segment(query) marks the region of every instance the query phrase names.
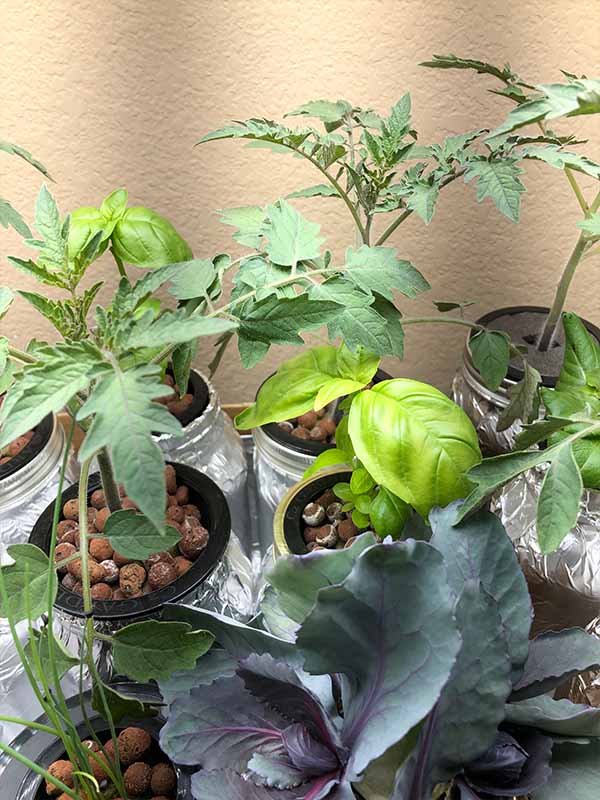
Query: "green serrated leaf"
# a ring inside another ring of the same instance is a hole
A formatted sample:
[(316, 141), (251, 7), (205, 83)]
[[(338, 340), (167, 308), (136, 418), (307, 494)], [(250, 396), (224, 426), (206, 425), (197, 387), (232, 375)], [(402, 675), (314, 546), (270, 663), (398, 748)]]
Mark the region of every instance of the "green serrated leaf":
[[(141, 719), (157, 716), (160, 710), (158, 706), (147, 705), (137, 698), (129, 696), (115, 690), (102, 682), (102, 690), (109, 709), (110, 719), (117, 724), (124, 718)], [(99, 682), (94, 680), (92, 691), (92, 699), (91, 704), (93, 709), (107, 720), (107, 715), (104, 703), (102, 699)]]
[(392, 289), (396, 289), (409, 298), (414, 298), (417, 294), (430, 288), (429, 284), (410, 262), (398, 259), (395, 248), (363, 245), (356, 250), (348, 248), (346, 255), (345, 277), (355, 283), (365, 292), (379, 294), (391, 301), (393, 297)]
[(574, 527), (577, 520), (583, 485), (580, 470), (573, 456), (573, 451), (570, 445), (565, 445), (559, 449), (552, 461), (544, 479), (538, 502), (536, 523), (538, 540), (543, 553), (550, 553), (556, 549), (570, 530)]
[(166, 492), (163, 455), (153, 438), (154, 434), (164, 433), (180, 435), (182, 431), (180, 423), (161, 405), (151, 401), (168, 393), (161, 379), (161, 372), (159, 366), (143, 365), (124, 372), (117, 366), (98, 380), (86, 402), (78, 412), (77, 418), (83, 420), (92, 417), (91, 424), (79, 452), (79, 458), (82, 463), (104, 447), (109, 447), (117, 481), (124, 484), (128, 496), (133, 500), (144, 515), (149, 518), (158, 530), (163, 531), (165, 526), (165, 502)]
[(31, 238), (31, 232), (20, 213), (7, 201), (0, 197), (0, 224), (5, 228), (11, 227), (22, 236), (26, 238)]
[(176, 311), (166, 311), (159, 317), (155, 319), (153, 314), (146, 314), (134, 325), (126, 339), (125, 344), (127, 348), (156, 347), (187, 342), (200, 336), (212, 336), (236, 329), (237, 323), (231, 320), (205, 317), (198, 314), (190, 316), (183, 308)]
[(540, 160), (558, 169), (562, 170), (567, 167), (591, 176), (597, 179), (600, 178), (600, 164), (599, 164), (580, 154), (569, 152), (564, 150), (558, 145), (549, 144), (541, 147), (529, 146), (525, 147), (520, 151), (523, 158), (530, 159)]
[(66, 268), (67, 260), (67, 244), (68, 236), (63, 236), (63, 229), (58, 208), (53, 197), (45, 185), (41, 189), (36, 202), (34, 226), (42, 238), (39, 260), (50, 268), (59, 269)]
[(531, 422), (536, 417), (539, 406), (538, 388), (541, 383), (541, 374), (528, 363), (524, 363), (524, 379), (509, 387), (508, 392), (510, 400), (509, 405), (500, 413), (497, 427), (498, 431), (506, 430), (516, 420), (520, 420), (525, 423)]
[(9, 603), (7, 608), (0, 598), (0, 618), (11, 618), (14, 623), (28, 619), (33, 621), (44, 614), (56, 596), (58, 584), (57, 575), (54, 565), (50, 564), (47, 554), (33, 544), (16, 544), (7, 546), (7, 553), (16, 563), (1, 568)]
[(254, 249), (259, 249), (261, 244), (266, 213), (264, 208), (257, 206), (247, 206), (220, 210), (219, 209), (220, 221), (227, 225), (233, 226), (239, 230), (232, 237), (241, 244)]
[(406, 202), (409, 209), (416, 212), (423, 221), (428, 225), (432, 219), (439, 194), (439, 187), (437, 183), (432, 184), (421, 182), (417, 182), (412, 187), (412, 192), (408, 197)]
[(276, 205), (267, 206), (267, 215), (270, 223), (266, 231), (268, 241), (265, 250), (274, 263), (285, 266), (291, 266), (294, 270), (300, 261), (310, 259), (319, 258), (321, 247), (325, 239), (318, 236), (321, 226), (307, 220), (289, 204), (283, 199)]
[(179, 264), (179, 268), (170, 276), (171, 285), (168, 292), (180, 300), (202, 298), (206, 296), (217, 275), (213, 262), (209, 259), (197, 259)]
[(600, 213), (596, 213), (588, 218), (577, 223), (577, 226), (585, 232), (589, 237), (600, 237)]
[[(198, 658), (206, 653), (211, 648), (215, 637), (207, 631), (194, 631), (189, 623), (181, 622), (162, 622), (150, 620), (129, 625), (113, 633), (113, 650), (115, 671), (137, 681), (166, 680), (177, 670), (193, 669)], [(165, 660), (165, 653), (169, 653), (169, 658)]]
[(514, 222), (518, 222), (520, 218), (520, 208), (521, 194), (527, 190), (518, 177), (523, 171), (516, 163), (516, 159), (493, 159), (489, 160), (482, 158), (469, 162), (464, 178), (466, 184), (473, 179), (477, 179), (477, 201), (481, 202), (488, 197), (492, 199), (498, 210)]
[(301, 116), (315, 117), (326, 123), (335, 123), (340, 121), (351, 109), (350, 104), (344, 101), (339, 101), (335, 102), (324, 100), (317, 100), (308, 102), (285, 114), (284, 117)]
[(330, 184), (318, 184), (291, 193), (286, 196), (286, 199), (307, 198), (319, 196), (324, 197), (338, 197), (340, 196), (335, 187)]
[(103, 533), (108, 538), (113, 549), (126, 558), (137, 560), (144, 560), (154, 553), (168, 550), (180, 541), (181, 536), (176, 529), (168, 525), (163, 532), (159, 532), (152, 522), (140, 514), (130, 509), (115, 512), (107, 519)]
[(281, 299), (271, 296), (239, 312), (240, 333), (248, 339), (268, 344), (302, 344), (299, 332), (316, 328), (328, 323), (344, 309), (335, 302), (312, 300), (304, 294), (295, 297)]
[(509, 339), (507, 335), (499, 331), (483, 330), (475, 334), (469, 341), (469, 347), (475, 366), (487, 387), (493, 391), (497, 390), (506, 376), (510, 359), (510, 350)]
[(8, 310), (12, 304), (14, 300), (14, 294), (10, 289), (6, 287), (0, 286), (0, 320), (5, 316)]

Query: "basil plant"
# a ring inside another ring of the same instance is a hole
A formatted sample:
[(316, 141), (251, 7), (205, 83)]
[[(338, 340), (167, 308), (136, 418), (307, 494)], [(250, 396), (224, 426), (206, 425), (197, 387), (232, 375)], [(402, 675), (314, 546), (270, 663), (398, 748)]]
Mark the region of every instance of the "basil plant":
[(526, 470), (543, 465), (548, 465), (538, 500), (537, 513), (537, 535), (542, 552), (550, 553), (558, 547), (577, 521), (583, 489), (600, 490), (600, 346), (587, 330), (580, 318), (572, 313), (563, 313), (566, 342), (564, 361), (555, 389), (541, 388), (540, 393), (545, 415), (539, 422), (526, 426), (517, 438), (515, 451), (509, 454), (485, 459), (468, 472), (468, 478), (476, 485), (461, 510), (460, 516), (464, 517), (489, 499), (494, 492)]
[(191, 668), (159, 683), (169, 714), (161, 735), (161, 748), (176, 762), (198, 769), (191, 779), (194, 800), (226, 797), (230, 800), (442, 800), (485, 800), (528, 795), (535, 800), (562, 800), (567, 791), (580, 800), (596, 799), (600, 748), (600, 710), (552, 697), (564, 680), (600, 664), (600, 641), (582, 630), (547, 633), (529, 641), (532, 610), (526, 583), (500, 520), (486, 510), (455, 526), (457, 503), (430, 513), (430, 541), (376, 541), (371, 533), (360, 535), (349, 549), (281, 558), (268, 575), (269, 588), (262, 602), (262, 615), (254, 626), (246, 626), (214, 613), (178, 606), (167, 607), (167, 617), (212, 633), (216, 645)]
[(281, 421), (339, 402), (339, 410), (344, 414), (337, 426), (335, 447), (320, 454), (306, 473), (307, 477), (326, 467), (346, 465), (354, 471), (349, 483), (339, 483), (333, 488), (359, 528), (371, 527), (378, 535), (400, 535), (413, 510), (425, 521), (433, 506), (443, 506), (468, 494), (472, 486), (467, 476), (467, 471), (481, 460), (476, 431), (463, 410), (433, 386), (409, 379), (395, 379), (371, 384), (381, 360), (363, 349), (354, 354), (343, 343), (337, 348), (331, 345), (316, 347), (284, 363), (275, 374), (265, 382), (258, 392), (256, 403), (236, 417), (236, 425), (243, 429)]

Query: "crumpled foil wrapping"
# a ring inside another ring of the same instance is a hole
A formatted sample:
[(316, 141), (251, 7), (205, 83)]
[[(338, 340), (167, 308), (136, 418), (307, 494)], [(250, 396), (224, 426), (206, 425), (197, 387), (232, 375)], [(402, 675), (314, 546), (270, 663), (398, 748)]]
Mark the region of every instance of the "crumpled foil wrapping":
[(500, 415), (507, 404), (507, 399), (498, 394), (492, 392), (474, 378), (463, 365), (455, 376), (452, 386), (453, 400), (464, 410), (476, 429), (482, 450), (487, 455), (495, 455), (509, 452), (513, 449), (516, 437), (522, 429), (521, 424), (518, 420), (504, 431), (498, 431), (497, 426)]
[(600, 492), (584, 490), (576, 526), (569, 533), (555, 552), (543, 555), (538, 542), (536, 524), (537, 505), (547, 465), (541, 465), (522, 474), (505, 486), (492, 502), (492, 509), (499, 515), (514, 545), (519, 561), (527, 579), (535, 608), (535, 634), (545, 630), (557, 630), (575, 626), (584, 628), (600, 615)]
[(205, 376), (201, 375), (209, 390), (209, 402), (203, 414), (185, 427), (183, 436), (177, 437), (165, 434), (155, 437), (168, 460), (188, 465), (209, 476), (226, 495), (229, 505), (232, 518), (232, 526), (234, 530), (243, 531), (247, 526), (246, 476), (247, 464), (242, 442), (229, 417), (223, 411), (215, 389)]

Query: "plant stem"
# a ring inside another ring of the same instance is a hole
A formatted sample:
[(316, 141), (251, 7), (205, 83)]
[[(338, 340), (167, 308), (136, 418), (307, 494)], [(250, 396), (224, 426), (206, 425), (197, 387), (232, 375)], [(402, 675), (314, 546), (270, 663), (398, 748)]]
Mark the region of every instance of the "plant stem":
[(128, 276), (125, 267), (121, 258), (117, 255), (112, 247), (110, 251), (117, 265), (119, 273), (124, 278), (128, 279)]
[[(105, 495), (105, 501), (111, 513), (119, 510), (122, 508), (120, 496), (109, 454), (106, 448), (102, 448), (97, 455), (97, 459), (100, 471), (102, 484)], [(85, 505), (87, 508), (87, 501)]]
[(553, 303), (549, 313), (545, 321), (543, 330), (537, 345), (538, 350), (542, 352), (547, 351), (556, 333), (557, 326), (566, 301), (567, 295), (578, 265), (587, 247), (587, 241), (584, 233), (582, 231), (568, 261), (558, 284)]
[(584, 197), (577, 181), (572, 171), (569, 167), (565, 167), (564, 171), (575, 194), (581, 208), (585, 215), (589, 212), (589, 208), (587, 202)]
[(79, 795), (75, 791), (67, 786), (56, 778), (50, 775), (47, 771), (13, 748), (0, 742), (0, 750), (21, 763), (29, 769), (39, 775), (47, 781), (58, 788), (69, 797), (75, 800), (80, 800)]
[(80, 511), (79, 520), (81, 571), (82, 575), (81, 580), (83, 591), (83, 609), (86, 615), (90, 615), (92, 611), (92, 604), (91, 587), (89, 579), (89, 556), (88, 552), (89, 544), (88, 536), (87, 503), (88, 484), (91, 459), (87, 459), (82, 466), (79, 484), (78, 501)]
[(60, 737), (60, 732), (55, 728), (50, 726), (16, 717), (0, 715), (0, 721), (19, 725), (30, 728), (30, 729), (45, 732), (56, 737)]
[(402, 326), (414, 324), (454, 324), (470, 328), (476, 330), (485, 330), (485, 326), (481, 325), (481, 324), (469, 321), (462, 318), (448, 317), (422, 316), (424, 317), (405, 317), (401, 318), (401, 324)]

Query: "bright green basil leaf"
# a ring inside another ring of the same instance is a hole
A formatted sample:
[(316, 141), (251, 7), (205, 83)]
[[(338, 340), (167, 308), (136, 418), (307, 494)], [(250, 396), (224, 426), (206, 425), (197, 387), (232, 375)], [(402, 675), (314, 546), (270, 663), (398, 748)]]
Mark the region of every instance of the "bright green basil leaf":
[[(71, 654), (66, 648), (60, 639), (52, 634), (52, 657), (50, 657), (50, 649), (48, 628), (46, 626), (40, 631), (33, 629), (33, 636), (44, 674), (51, 679), (55, 668), (59, 678), (61, 678), (72, 668), (80, 663), (78, 658)], [(33, 652), (32, 645), (30, 640), (25, 647), (25, 652), (30, 661), (33, 656)]]
[(123, 188), (119, 188), (110, 193), (102, 202), (100, 208), (100, 212), (106, 220), (119, 220), (123, 215), (127, 207), (128, 198), (128, 194), (127, 190)]
[(465, 183), (477, 179), (477, 201), (481, 202), (487, 197), (491, 198), (498, 210), (514, 222), (518, 222), (520, 217), (520, 210), (521, 194), (526, 190), (519, 177), (524, 171), (518, 166), (515, 159), (502, 158), (489, 160), (484, 157), (469, 161), (465, 175)]
[(360, 390), (364, 387), (365, 383), (361, 381), (350, 380), (348, 379), (335, 378), (330, 380), (320, 388), (314, 401), (314, 409), (317, 410), (324, 408), (331, 402), (341, 397), (344, 397)]
[(20, 375), (19, 381), (12, 387), (0, 409), (0, 448), (5, 446), (37, 425), (49, 413), (58, 413), (73, 397), (76, 393), (87, 388), (92, 381), (105, 373), (110, 367), (102, 360), (100, 352), (93, 346), (86, 344), (73, 344), (61, 343), (54, 347), (42, 347), (35, 353), (39, 361), (31, 365), (26, 365)]
[(498, 389), (507, 373), (510, 357), (510, 351), (509, 340), (506, 334), (498, 331), (483, 330), (479, 332), (469, 340), (469, 348), (471, 352), (474, 364), (488, 388), (494, 391)]
[(117, 222), (112, 234), (112, 247), (115, 255), (123, 261), (140, 267), (153, 269), (170, 264), (190, 261), (194, 257), (190, 247), (178, 233), (170, 222), (155, 212), (142, 206), (128, 208)]
[(372, 490), (375, 486), (375, 482), (368, 472), (364, 467), (360, 467), (353, 471), (350, 483), (351, 492), (355, 495), (365, 494)]
[(414, 298), (417, 294), (430, 288), (429, 284), (421, 274), (414, 268), (410, 262), (398, 259), (394, 248), (377, 246), (373, 247), (363, 245), (356, 250), (349, 248), (346, 253), (346, 264), (344, 272), (345, 277), (355, 283), (365, 292), (379, 294), (391, 301), (393, 297), (393, 288), (410, 298)]
[(46, 553), (32, 544), (16, 544), (7, 546), (7, 553), (16, 563), (1, 567), (2, 577), (8, 600), (8, 608), (0, 597), (0, 617), (12, 619), (15, 623), (28, 619), (34, 621), (48, 611), (49, 603), (54, 603), (58, 585), (57, 574)]
[(370, 518), (367, 514), (357, 510), (352, 511), (352, 520), (355, 525), (360, 529), (365, 529), (369, 528), (370, 524)]
[(113, 549), (126, 558), (138, 560), (144, 560), (154, 553), (168, 550), (180, 541), (181, 535), (176, 529), (168, 525), (163, 532), (159, 532), (153, 523), (141, 514), (130, 509), (118, 511), (110, 515), (106, 522), (103, 533), (108, 538)]
[(370, 513), (372, 501), (371, 496), (363, 494), (355, 497), (354, 503), (356, 508), (358, 512), (368, 517)]
[(341, 467), (350, 464), (351, 458), (348, 453), (338, 448), (331, 448), (319, 454), (314, 461), (311, 466), (307, 468), (303, 475), (303, 479), (307, 479), (321, 470), (331, 468), (337, 466)]
[(267, 581), (275, 590), (280, 607), (287, 616), (298, 623), (303, 622), (315, 604), (319, 590), (325, 587), (342, 583), (350, 573), (360, 555), (367, 549), (376, 543), (373, 534), (367, 533), (357, 537), (350, 547), (328, 553), (308, 558), (295, 555), (289, 555), (276, 561), (274, 566), (267, 575)]
[(355, 454), (354, 448), (351, 441), (348, 431), (348, 425), (349, 419), (347, 415), (344, 415), (338, 424), (335, 434), (336, 447), (346, 453), (350, 463)]
[[(165, 680), (178, 670), (193, 669), (198, 658), (206, 653), (211, 648), (215, 637), (207, 631), (193, 631), (191, 625), (181, 622), (149, 620), (129, 625), (113, 633), (113, 644), (114, 666), (116, 673), (123, 674), (136, 681)], [(166, 653), (170, 654), (168, 658), (164, 658)]]
[(99, 209), (91, 207), (81, 207), (71, 213), (70, 220), (68, 245), (69, 257), (72, 259), (84, 250), (97, 234), (101, 234), (102, 238), (98, 255), (105, 251), (117, 220), (109, 220), (105, 218)]
[(568, 391), (572, 389), (590, 392), (592, 391), (588, 386), (588, 373), (592, 373), (600, 368), (600, 346), (590, 334), (580, 318), (575, 314), (567, 312), (562, 316), (566, 340), (564, 362), (556, 386), (557, 391)]
[(342, 341), (337, 351), (336, 359), (338, 372), (340, 377), (362, 382), (363, 385), (368, 383), (374, 376), (379, 366), (380, 361), (379, 357), (361, 348), (356, 352), (351, 351)]
[(369, 514), (372, 526), (375, 531), (380, 537), (391, 536), (395, 539), (400, 538), (405, 525), (412, 512), (412, 507), (383, 487), (381, 487), (372, 502)]
[(268, 241), (266, 252), (275, 264), (292, 267), (294, 270), (299, 262), (310, 259), (319, 258), (321, 246), (325, 240), (318, 236), (320, 229), (320, 225), (308, 221), (292, 206), (281, 199), (277, 205), (271, 205), (267, 207), (267, 215), (270, 223), (265, 230)]
[(538, 502), (536, 523), (538, 540), (543, 553), (550, 553), (556, 549), (567, 534), (576, 524), (583, 487), (582, 478), (579, 468), (573, 456), (573, 451), (570, 445), (563, 445), (558, 451), (552, 461), (544, 479)]
[(336, 496), (340, 499), (346, 501), (350, 501), (354, 502), (354, 494), (351, 488), (350, 483), (342, 482), (338, 482), (333, 486), (333, 490)]
[(78, 412), (77, 419), (93, 418), (79, 453), (79, 458), (82, 463), (104, 447), (110, 448), (116, 479), (125, 486), (126, 493), (160, 532), (165, 528), (165, 505), (166, 491), (163, 455), (153, 438), (154, 434), (164, 433), (180, 435), (182, 431), (181, 425), (165, 407), (152, 401), (165, 395), (165, 387), (160, 378), (159, 366), (143, 365), (123, 372), (117, 367), (98, 381), (83, 407)]
[(396, 379), (378, 384), (355, 397), (349, 414), (349, 431), (357, 456), (378, 484), (383, 486), (412, 506), (425, 518), (433, 506), (444, 506), (468, 493), (470, 485), (466, 472), (481, 459), (476, 433), (465, 412), (435, 388), (423, 383), (406, 379)]

